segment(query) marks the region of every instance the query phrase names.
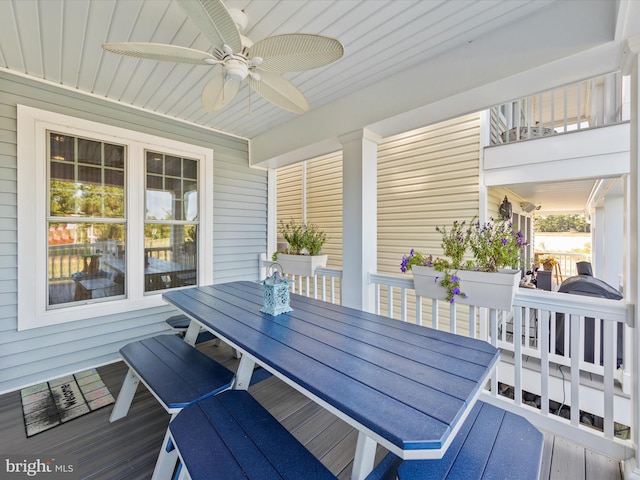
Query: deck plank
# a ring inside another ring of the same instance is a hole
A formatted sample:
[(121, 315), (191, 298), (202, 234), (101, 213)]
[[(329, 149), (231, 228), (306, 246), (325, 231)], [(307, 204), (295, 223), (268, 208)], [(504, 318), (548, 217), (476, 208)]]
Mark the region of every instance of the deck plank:
[(551, 464), (550, 480), (586, 479), (584, 453), (586, 449), (565, 439), (560, 437), (555, 437), (553, 453)]
[[(145, 388), (139, 387), (128, 416), (114, 423), (108, 421), (112, 406), (106, 407), (34, 436), (27, 439), (23, 422), (19, 392), (11, 392), (0, 396), (0, 419), (4, 433), (0, 439), (0, 451), (5, 453), (28, 454), (67, 454), (76, 456), (79, 462), (80, 478), (90, 480), (145, 480), (150, 478), (169, 419), (165, 411)], [(249, 388), (249, 392), (263, 405), (341, 480), (349, 480), (357, 433), (336, 417), (277, 379), (270, 378)], [(584, 449), (560, 437), (545, 433), (541, 479), (548, 480), (621, 480), (620, 462)], [(118, 394), (127, 367), (121, 362), (97, 368), (114, 397)], [(216, 347), (213, 342), (205, 342), (197, 347), (234, 371), (238, 363), (229, 347), (223, 345)], [(386, 451), (379, 447), (376, 457), (378, 462)]]
[(585, 454), (586, 472), (586, 480), (617, 479), (622, 478), (620, 463), (608, 457), (601, 455), (596, 452), (587, 449)]

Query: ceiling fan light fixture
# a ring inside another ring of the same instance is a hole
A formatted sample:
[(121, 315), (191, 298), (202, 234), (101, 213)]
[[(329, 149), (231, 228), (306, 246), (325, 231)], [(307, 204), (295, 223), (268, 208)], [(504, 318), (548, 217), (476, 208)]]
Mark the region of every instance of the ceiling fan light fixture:
[(224, 69), (225, 75), (229, 78), (238, 81), (243, 81), (247, 77), (248, 73), (248, 68), (245, 62), (235, 59), (231, 59), (226, 62)]

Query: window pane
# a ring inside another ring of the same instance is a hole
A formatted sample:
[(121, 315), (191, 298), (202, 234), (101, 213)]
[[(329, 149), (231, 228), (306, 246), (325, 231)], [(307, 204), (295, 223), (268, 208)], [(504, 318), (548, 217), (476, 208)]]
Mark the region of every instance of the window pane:
[(69, 180), (73, 181), (75, 177), (74, 174), (74, 168), (73, 164), (64, 163), (58, 162), (51, 162), (50, 175), (51, 179), (58, 180)]
[(157, 191), (148, 189), (146, 193), (146, 219), (151, 220), (170, 220), (172, 215), (173, 203), (173, 198), (170, 192), (162, 191)]
[(165, 174), (171, 176), (179, 177), (182, 176), (182, 168), (181, 164), (183, 159), (177, 157), (166, 155), (165, 158)]
[(114, 167), (122, 169), (124, 168), (124, 147), (120, 145), (104, 144), (104, 166)]
[(124, 264), (125, 224), (74, 223), (48, 222), (48, 278), (49, 306), (58, 306), (71, 303), (80, 303), (102, 298), (121, 297), (125, 292), (125, 269)]
[(80, 183), (102, 184), (102, 171), (100, 168), (81, 166), (79, 166), (78, 171), (78, 179)]
[(51, 216), (65, 216), (76, 215), (80, 210), (79, 198), (76, 195), (77, 189), (75, 183), (55, 180), (52, 180), (50, 184), (50, 212)]
[(147, 160), (146, 164), (147, 168), (147, 173), (154, 173), (163, 174), (163, 155), (158, 153), (152, 152), (147, 152), (146, 155)]
[(161, 290), (197, 284), (197, 225), (175, 225), (151, 223), (145, 225), (145, 257), (144, 262), (145, 284), (145, 292)]
[(101, 165), (102, 163), (102, 143), (95, 141), (79, 138), (78, 141), (78, 161), (81, 163), (88, 163), (92, 164)]
[(70, 162), (74, 162), (74, 137), (51, 133), (50, 136), (50, 158), (53, 160), (65, 161)]
[(184, 200), (184, 219), (188, 221), (198, 221), (198, 197), (197, 190), (192, 190), (185, 193)]
[(197, 162), (193, 160), (185, 159), (183, 161), (183, 177), (190, 179), (197, 179)]

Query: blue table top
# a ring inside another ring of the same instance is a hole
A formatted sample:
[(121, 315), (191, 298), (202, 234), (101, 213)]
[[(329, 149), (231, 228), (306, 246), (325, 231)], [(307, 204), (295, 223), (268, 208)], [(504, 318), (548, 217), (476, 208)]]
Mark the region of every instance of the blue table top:
[(429, 457), (428, 451), (440, 450), (439, 455), (450, 441), (451, 433), (468, 414), (499, 358), (499, 351), (488, 343), (293, 294), (291, 300), (292, 311), (274, 317), (259, 311), (263, 304), (262, 286), (251, 281), (222, 284), (170, 291), (163, 294), (164, 299), (255, 358), (260, 363), (318, 398), (343, 414), (362, 430), (369, 430), (384, 445), (407, 458)]

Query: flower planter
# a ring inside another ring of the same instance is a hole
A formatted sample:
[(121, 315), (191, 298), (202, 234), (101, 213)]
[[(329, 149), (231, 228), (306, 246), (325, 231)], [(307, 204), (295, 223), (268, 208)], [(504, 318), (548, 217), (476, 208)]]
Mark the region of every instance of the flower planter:
[(414, 280), (414, 287), (416, 295), (429, 298), (433, 298), (442, 300), (446, 299), (447, 293), (445, 288), (440, 285), (440, 282), (444, 276), (444, 273), (438, 271), (432, 267), (414, 265), (411, 270)]
[(317, 268), (326, 267), (328, 255), (294, 255), (279, 253), (276, 261), (271, 263), (278, 263), (282, 268), (284, 274), (288, 274), (302, 276), (310, 277), (314, 276)]
[[(520, 280), (521, 271), (517, 270), (504, 270), (497, 272), (484, 272), (464, 270), (460, 270), (456, 273), (460, 279), (460, 290), (467, 295), (465, 299), (457, 295), (455, 301), (458, 303), (510, 311), (512, 307), (513, 299)], [(445, 274), (431, 267), (413, 266), (412, 270), (414, 277), (414, 287), (417, 295), (433, 298), (446, 299), (446, 291), (439, 283)]]

